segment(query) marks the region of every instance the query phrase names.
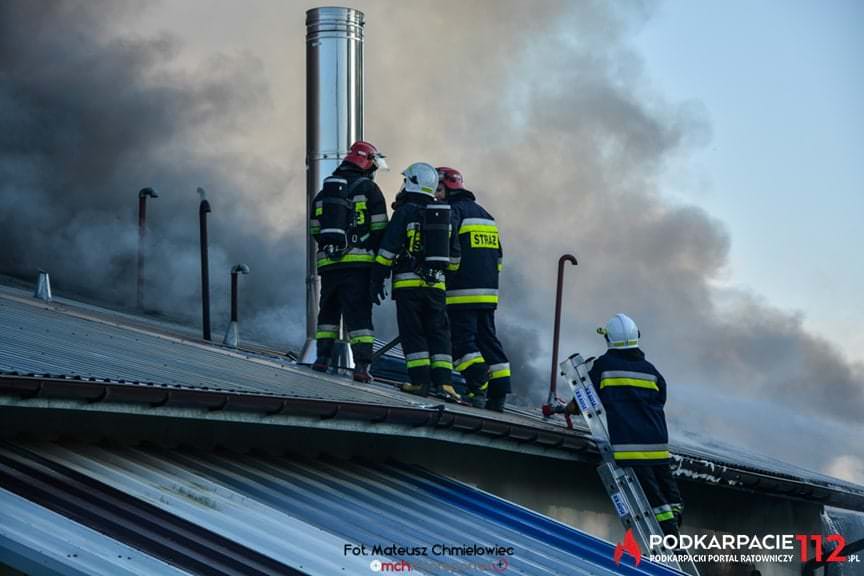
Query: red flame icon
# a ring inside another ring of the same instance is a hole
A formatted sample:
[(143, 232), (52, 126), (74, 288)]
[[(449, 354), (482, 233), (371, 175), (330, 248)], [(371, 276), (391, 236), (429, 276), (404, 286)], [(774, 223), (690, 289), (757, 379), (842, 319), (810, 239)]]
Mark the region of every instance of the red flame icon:
[(616, 545), (613, 558), (617, 567), (620, 563), (625, 552), (629, 553), (635, 560), (635, 566), (638, 567), (641, 561), (641, 549), (634, 537), (631, 529), (627, 529), (624, 539)]

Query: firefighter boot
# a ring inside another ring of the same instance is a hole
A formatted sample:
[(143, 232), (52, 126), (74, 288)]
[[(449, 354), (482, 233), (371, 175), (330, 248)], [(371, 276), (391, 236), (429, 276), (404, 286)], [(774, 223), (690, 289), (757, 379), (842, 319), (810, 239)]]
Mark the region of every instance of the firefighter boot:
[(472, 390), (467, 395), (467, 399), (473, 407), (478, 408), (484, 408), (487, 404), (487, 400), (485, 391), (481, 390)]
[(468, 389), (466, 399), (473, 407), (482, 409), (486, 406), (487, 400), (488, 381), (477, 382), (466, 378)]
[(453, 387), (452, 384), (443, 384), (438, 390), (443, 397), (447, 400), (457, 402), (461, 401), (461, 397)]
[(317, 358), (311, 366), (312, 369), (318, 372), (326, 373), (328, 371), (330, 363), (328, 359)]
[(353, 371), (353, 380), (357, 382), (363, 383), (367, 383), (372, 381), (372, 377), (369, 371), (370, 365), (367, 363), (357, 362)]
[(498, 412), (504, 412), (504, 409), (506, 401), (506, 396), (496, 396), (494, 397), (490, 397), (486, 400), (485, 409)]
[(421, 384), (403, 383), (400, 389), (404, 392), (421, 396), (427, 396), (428, 394), (429, 388), (428, 384)]

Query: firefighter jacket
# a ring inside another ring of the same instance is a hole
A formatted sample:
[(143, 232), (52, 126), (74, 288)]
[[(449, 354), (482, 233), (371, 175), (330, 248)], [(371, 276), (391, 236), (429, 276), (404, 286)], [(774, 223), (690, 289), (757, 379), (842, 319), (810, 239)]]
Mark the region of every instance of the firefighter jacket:
[(494, 218), (475, 201), (475, 196), (469, 190), (459, 190), (448, 194), (448, 202), (451, 207), (451, 225), (458, 238), (458, 251), (452, 253), (447, 275), (447, 288), (446, 299), (448, 306), (458, 306), (466, 308), (496, 308), (498, 303), (499, 273), (502, 267), (502, 250), (499, 234)]
[(589, 374), (593, 384), (606, 410), (610, 439), (616, 462), (628, 466), (668, 463), (670, 459), (668, 448), (668, 435), (664, 411), (666, 396), (666, 382), (657, 369), (645, 359), (644, 353), (638, 348), (628, 349), (610, 349), (595, 361)]
[[(369, 267), (373, 265), (376, 253), (388, 221), (386, 202), (380, 189), (371, 178), (370, 173), (344, 161), (332, 176), (346, 179), (352, 196), (354, 211), (354, 231), (358, 239), (357, 243), (349, 243), (349, 250), (340, 258), (330, 258), (325, 252), (317, 250), (317, 266), (319, 273), (337, 269), (357, 267)], [(317, 241), (320, 230), (319, 218), (323, 212), (323, 203), (319, 197), (320, 191), (313, 200), (314, 213), (311, 219), (311, 233)]]
[[(441, 281), (429, 282), (418, 273), (418, 268), (422, 267), (423, 254), (419, 252), (423, 244), (422, 232), (423, 212), (425, 206), (436, 200), (423, 194), (408, 192), (400, 192), (393, 206), (394, 212), (387, 226), (375, 259), (376, 265), (373, 282), (382, 282), (392, 269), (392, 290), (394, 299), (398, 291), (408, 288), (425, 288), (445, 290), (445, 282), (442, 275)], [(458, 250), (458, 245), (451, 229), (450, 251)]]

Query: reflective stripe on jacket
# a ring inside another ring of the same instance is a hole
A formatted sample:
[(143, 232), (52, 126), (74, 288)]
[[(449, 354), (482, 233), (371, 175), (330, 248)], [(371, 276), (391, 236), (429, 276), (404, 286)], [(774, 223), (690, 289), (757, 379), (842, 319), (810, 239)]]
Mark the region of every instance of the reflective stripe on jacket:
[[(347, 180), (349, 188), (362, 178), (366, 179), (356, 184), (351, 192), (358, 235), (363, 239), (357, 246), (351, 246), (349, 250), (339, 258), (330, 258), (325, 252), (318, 250), (316, 259), (319, 272), (344, 268), (372, 266), (374, 262), (376, 253), (388, 221), (386, 202), (381, 191), (367, 173), (349, 163), (343, 163), (332, 175)], [(323, 211), (323, 204), (318, 193), (313, 200), (313, 212), (310, 223), (311, 234), (317, 240), (320, 229), (319, 218)]]
[[(434, 201), (431, 197), (422, 194), (401, 192), (392, 219), (387, 225), (375, 259), (377, 276), (383, 278), (392, 270), (393, 275), (392, 288), (393, 293), (408, 288), (425, 288), (445, 290), (445, 282), (428, 282), (419, 276), (414, 268), (415, 262), (410, 255), (410, 251), (423, 243), (417, 233), (422, 223), (424, 206)], [(451, 238), (450, 251), (457, 250), (455, 234)]]
[(451, 260), (447, 275), (447, 304), (451, 306), (462, 306), (468, 308), (496, 308), (498, 303), (499, 272), (502, 264), (502, 250), (499, 232), (494, 218), (476, 202), (473, 194), (468, 189), (449, 193), (448, 202), (451, 207), (451, 220), (453, 229), (458, 236), (458, 252), (451, 254)]
[(668, 434), (664, 410), (666, 399), (666, 384), (663, 377), (638, 348), (624, 350), (611, 349), (597, 359), (590, 371), (591, 380), (606, 410), (611, 443), (616, 461), (627, 466), (664, 463), (669, 461)]

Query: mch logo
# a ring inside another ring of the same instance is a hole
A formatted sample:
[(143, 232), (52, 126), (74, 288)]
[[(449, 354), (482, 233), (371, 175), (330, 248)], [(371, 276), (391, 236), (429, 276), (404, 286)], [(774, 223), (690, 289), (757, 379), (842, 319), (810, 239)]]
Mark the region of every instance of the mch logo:
[(409, 572), (413, 571), (413, 566), (405, 560), (401, 560), (397, 562), (387, 561), (383, 562), (380, 560), (376, 559), (370, 562), (370, 570), (373, 572), (395, 572), (399, 573), (404, 572)]
[(630, 554), (634, 559), (634, 564), (638, 567), (641, 561), (641, 550), (639, 544), (635, 539), (631, 528), (627, 530), (623, 540), (616, 545), (613, 557), (616, 566), (620, 565), (623, 556), (625, 552)]

